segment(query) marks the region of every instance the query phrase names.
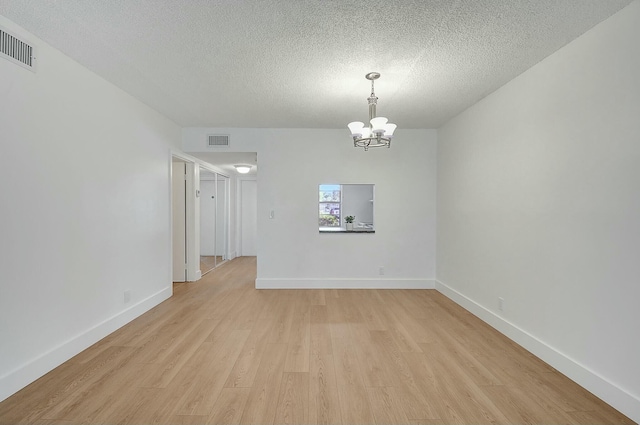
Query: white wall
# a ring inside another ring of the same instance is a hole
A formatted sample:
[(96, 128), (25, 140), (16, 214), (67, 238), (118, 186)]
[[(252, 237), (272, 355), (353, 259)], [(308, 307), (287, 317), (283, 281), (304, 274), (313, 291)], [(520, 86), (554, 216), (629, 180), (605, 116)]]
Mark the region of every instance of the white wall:
[[(640, 2), (636, 1), (446, 124), (438, 133), (438, 198), (437, 287), (633, 419), (640, 422), (640, 335), (640, 296), (640, 96)], [(504, 312), (498, 311), (498, 297), (505, 298)]]
[(229, 211), (228, 204), (229, 200), (228, 191), (228, 179), (220, 175), (217, 177), (216, 214), (216, 238), (215, 245), (216, 253), (223, 260), (229, 259), (228, 252), (229, 222)]
[[(9, 395), (171, 295), (170, 148), (179, 149), (180, 129), (173, 123), (0, 16), (0, 24), (38, 45), (37, 72), (33, 73), (0, 58), (0, 218), (0, 401)], [(124, 291), (130, 291), (130, 300), (125, 302)]]
[(228, 237), (229, 251), (229, 259), (232, 259), (239, 255), (238, 251), (237, 234), (238, 221), (237, 212), (239, 208), (237, 198), (239, 182), (235, 176), (229, 176), (229, 193), (227, 198), (228, 204), (228, 209), (227, 209), (229, 221), (229, 227), (228, 229), (229, 233)]
[(240, 213), (239, 226), (240, 255), (245, 256), (257, 256), (257, 181), (254, 179), (247, 178), (240, 181), (239, 194), (239, 209)]
[[(346, 127), (338, 130), (320, 129), (223, 129), (191, 128), (183, 129), (183, 149), (188, 152), (204, 151), (206, 133), (231, 134), (231, 151), (258, 152), (258, 271), (257, 286), (262, 287), (432, 287), (435, 274), (435, 188), (436, 132), (429, 130), (398, 130), (391, 149), (373, 149), (367, 152), (355, 148)], [(349, 184), (364, 183), (375, 184), (376, 197), (375, 214), (376, 234), (319, 234), (317, 224), (317, 185), (327, 182)], [(269, 210), (275, 210), (275, 219), (269, 219)], [(420, 197), (416, 195), (415, 187), (421, 187)], [(383, 276), (378, 273), (381, 266), (386, 270)]]
[(354, 226), (358, 226), (359, 223), (374, 223), (374, 218), (373, 213), (375, 206), (373, 202), (371, 202), (374, 198), (374, 185), (361, 184), (363, 185), (344, 185), (342, 188), (342, 206), (341, 217), (343, 222), (341, 224), (344, 228), (344, 217), (351, 215), (355, 217)]
[(186, 266), (187, 262), (186, 249), (186, 190), (185, 186), (186, 180), (186, 163), (175, 160), (172, 163), (172, 250), (173, 254), (172, 277), (173, 282), (186, 282)]

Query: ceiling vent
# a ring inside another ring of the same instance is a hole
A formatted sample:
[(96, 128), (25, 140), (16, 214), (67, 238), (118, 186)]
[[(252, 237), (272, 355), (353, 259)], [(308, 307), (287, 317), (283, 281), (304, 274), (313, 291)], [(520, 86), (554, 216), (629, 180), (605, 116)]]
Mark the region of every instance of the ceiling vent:
[(215, 135), (208, 135), (207, 138), (207, 147), (210, 148), (214, 148), (229, 147), (230, 140), (230, 136), (228, 135), (217, 134)]
[(25, 68), (35, 71), (35, 48), (31, 45), (11, 34), (1, 27), (0, 28), (0, 57), (3, 57)]

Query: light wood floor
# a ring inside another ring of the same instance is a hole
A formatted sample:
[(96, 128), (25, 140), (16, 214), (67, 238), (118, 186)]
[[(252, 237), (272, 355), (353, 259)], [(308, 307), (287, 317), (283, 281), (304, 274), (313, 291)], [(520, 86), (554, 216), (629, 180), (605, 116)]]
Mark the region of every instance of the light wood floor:
[(216, 265), (221, 265), (223, 261), (222, 256), (200, 256), (200, 268), (202, 275), (208, 273), (216, 267)]
[(437, 292), (432, 290), (254, 290), (255, 257), (242, 257), (229, 262), (196, 283), (175, 284), (175, 296), (88, 349), (0, 404), (0, 423), (69, 424), (141, 424), (270, 423), (377, 424), (505, 423), (586, 424), (632, 423), (631, 421)]

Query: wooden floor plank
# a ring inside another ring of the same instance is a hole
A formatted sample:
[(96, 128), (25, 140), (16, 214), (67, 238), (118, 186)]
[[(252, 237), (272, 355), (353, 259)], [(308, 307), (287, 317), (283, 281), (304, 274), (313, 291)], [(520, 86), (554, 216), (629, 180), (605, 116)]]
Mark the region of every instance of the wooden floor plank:
[(340, 325), (335, 324), (331, 326), (332, 338), (333, 354), (338, 392), (341, 409), (341, 417), (344, 424), (370, 424), (374, 422), (374, 418), (371, 409), (368, 396), (364, 382), (363, 374), (360, 368), (360, 362), (354, 347), (350, 330), (348, 324)]
[(146, 423), (173, 423), (173, 419), (175, 415), (176, 406), (170, 402), (175, 396), (165, 389), (155, 388), (138, 388), (122, 403), (120, 403), (110, 412), (108, 420), (102, 416), (97, 417), (95, 423), (135, 424)]
[(331, 334), (330, 330), (327, 306), (325, 305), (312, 305), (310, 308), (310, 353), (332, 354)]
[(275, 417), (281, 381), (282, 381), (284, 365), (286, 358), (287, 344), (270, 344), (266, 347), (261, 359), (257, 374), (248, 397), (247, 403), (240, 422), (242, 424), (256, 424), (273, 423)]
[(372, 338), (380, 348), (386, 352), (393, 365), (400, 383), (395, 389), (395, 393), (399, 398), (399, 402), (403, 409), (405, 416), (409, 419), (436, 419), (438, 416), (431, 402), (420, 389), (415, 378), (410, 366), (403, 355), (392, 336), (390, 331), (372, 331)]
[(230, 425), (235, 424), (239, 424), (248, 398), (250, 389), (248, 388), (223, 388), (215, 404), (211, 415), (206, 422), (206, 424), (226, 424)]
[(290, 333), (289, 345), (285, 365), (285, 372), (309, 372), (310, 343), (310, 313), (311, 305), (306, 303), (298, 303), (295, 310)]
[(260, 364), (260, 361), (267, 346), (270, 328), (269, 323), (265, 322), (261, 323), (259, 322), (252, 330), (239, 355), (225, 383), (225, 387), (229, 388), (238, 387), (250, 387), (252, 386)]
[(446, 347), (438, 343), (434, 343), (422, 348), (424, 358), (432, 367), (435, 372), (435, 385), (440, 398), (448, 402), (447, 409), (439, 413), (440, 418), (448, 419), (447, 414), (451, 414), (454, 419), (462, 418), (463, 422), (480, 423), (511, 423), (503, 413), (473, 380), (463, 365), (450, 361), (451, 357)]
[[(550, 423), (554, 422), (553, 417), (550, 412), (544, 410), (521, 390), (512, 388), (502, 385), (483, 387), (482, 390), (492, 401), (506, 419), (503, 423), (518, 423), (529, 424)], [(572, 423), (564, 419), (558, 423)]]
[(389, 325), (389, 321), (385, 320), (384, 315), (380, 313), (383, 309), (379, 299), (374, 291), (362, 290), (353, 290), (352, 294), (354, 298), (360, 300), (360, 302), (354, 303), (352, 307), (359, 311), (364, 323), (369, 330), (386, 330)]
[(285, 372), (282, 379), (274, 423), (279, 424), (305, 424), (309, 423), (309, 373), (303, 372)]
[(373, 339), (372, 333), (364, 323), (360, 324), (353, 323), (348, 326), (351, 332), (352, 345), (358, 357), (360, 368), (364, 381), (365, 387), (387, 387), (396, 386), (400, 384), (397, 372), (388, 354), (383, 350), (378, 341)]
[(280, 290), (275, 293), (270, 294), (273, 301), (267, 310), (270, 314), (263, 320), (270, 320), (271, 324), (271, 328), (269, 332), (268, 343), (289, 343), (294, 314), (297, 306), (294, 300), (294, 293), (290, 290)]
[(221, 391), (230, 371), (238, 356), (250, 332), (249, 330), (235, 330), (232, 331), (220, 350), (216, 351), (216, 354), (209, 359), (209, 362), (203, 365), (198, 372), (196, 380), (189, 390), (182, 397), (180, 403), (183, 407), (177, 411), (177, 415), (210, 415), (213, 409), (213, 406)]
[(381, 425), (403, 423), (407, 423), (408, 419), (402, 406), (400, 395), (396, 394), (396, 389), (391, 387), (376, 387), (374, 388), (367, 388), (370, 403), (375, 419), (375, 423)]
[(458, 340), (455, 334), (449, 332), (438, 325), (434, 325), (433, 328), (438, 340), (438, 347), (440, 347), (460, 365), (460, 369), (464, 370), (464, 373), (472, 379), (476, 385), (484, 386), (489, 385), (500, 385), (504, 383), (494, 374), (479, 360), (471, 353), (466, 345)]
[(42, 418), (51, 419), (63, 419), (87, 421), (91, 421), (93, 417), (87, 417), (83, 414), (94, 407), (103, 405), (97, 402), (105, 393), (109, 393), (108, 386), (112, 379), (118, 380), (121, 376), (130, 376), (120, 373), (124, 369), (130, 370), (127, 366), (129, 360), (141, 349), (130, 347), (111, 347), (111, 349), (102, 353), (95, 361), (87, 364), (94, 367), (77, 377), (79, 378), (69, 385), (74, 388), (62, 398), (55, 397), (49, 401), (50, 408), (43, 412)]
[(324, 353), (318, 350), (311, 352), (309, 379), (309, 389), (308, 393), (309, 401), (309, 424), (338, 424), (342, 423), (340, 408), (340, 403), (333, 355)]
[(171, 382), (201, 345), (207, 339), (215, 325), (213, 320), (203, 320), (191, 330), (180, 343), (176, 343), (166, 354), (163, 360), (156, 363), (152, 363), (155, 373), (149, 375), (138, 385), (142, 387), (163, 388)]

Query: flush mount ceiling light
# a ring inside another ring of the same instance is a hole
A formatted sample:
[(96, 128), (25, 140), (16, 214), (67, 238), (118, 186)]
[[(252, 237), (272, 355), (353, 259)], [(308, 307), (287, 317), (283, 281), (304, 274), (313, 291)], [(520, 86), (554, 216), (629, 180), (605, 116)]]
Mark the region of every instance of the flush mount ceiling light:
[(384, 117), (377, 117), (376, 112), (377, 98), (374, 92), (374, 81), (380, 77), (380, 74), (376, 72), (371, 72), (366, 74), (365, 78), (371, 81), (371, 93), (368, 99), (369, 107), (369, 116), (370, 122), (369, 127), (365, 127), (364, 123), (358, 121), (349, 123), (348, 126), (354, 141), (354, 147), (363, 147), (365, 151), (372, 147), (385, 147), (389, 148), (393, 134), (397, 126), (392, 123), (388, 123), (388, 119)]
[(252, 167), (251, 165), (241, 164), (237, 164), (239, 165), (234, 165), (238, 173), (242, 174), (246, 174), (249, 173)]

